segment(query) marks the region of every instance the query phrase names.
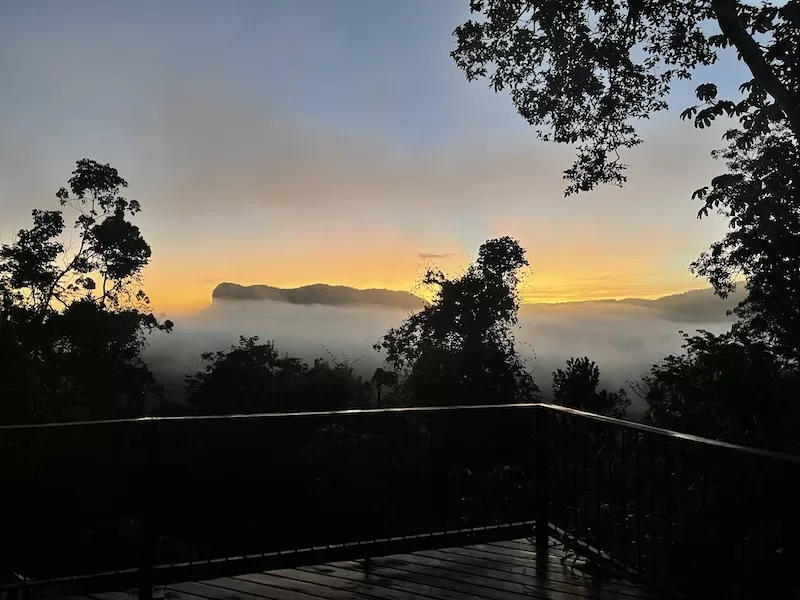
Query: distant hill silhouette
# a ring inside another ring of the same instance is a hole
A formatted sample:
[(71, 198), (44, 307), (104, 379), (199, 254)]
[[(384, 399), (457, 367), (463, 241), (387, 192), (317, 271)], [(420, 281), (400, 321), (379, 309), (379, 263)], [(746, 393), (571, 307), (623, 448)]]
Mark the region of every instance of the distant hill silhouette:
[[(247, 286), (226, 282), (218, 285), (212, 292), (212, 300), (239, 301), (272, 301), (303, 305), (320, 305), (343, 306), (369, 305), (406, 310), (417, 310), (425, 306), (425, 301), (409, 292), (383, 289), (358, 289), (350, 287), (316, 284), (294, 288), (281, 288), (265, 285), (253, 285)], [(632, 306), (656, 310), (661, 318), (683, 322), (724, 321), (732, 319), (726, 316), (726, 311), (735, 307), (746, 295), (741, 289), (724, 300), (715, 295), (711, 288), (670, 295), (655, 299), (628, 298), (619, 300), (599, 300), (568, 302), (555, 304), (535, 303), (521, 305), (522, 313), (535, 312), (544, 308), (555, 309), (559, 306), (574, 308), (600, 306)]]
[(369, 305), (408, 310), (418, 310), (426, 304), (423, 300), (408, 292), (383, 289), (360, 289), (344, 286), (333, 286), (325, 284), (316, 284), (294, 288), (279, 288), (266, 285), (255, 285), (245, 286), (226, 282), (218, 285), (212, 292), (212, 300), (264, 300), (306, 305), (317, 304), (338, 306)]
[[(711, 288), (692, 290), (683, 293), (670, 295), (655, 299), (628, 298), (619, 300), (602, 300), (559, 303), (561, 305), (577, 307), (584, 306), (588, 308), (592, 306), (634, 306), (651, 309), (658, 311), (660, 317), (671, 320), (685, 322), (718, 321), (734, 320), (732, 316), (726, 316), (727, 311), (733, 309), (747, 295), (741, 286), (737, 291), (724, 300), (715, 295)], [(543, 304), (527, 304), (522, 306), (521, 311), (536, 311)]]
[(685, 320), (690, 318), (698, 320), (714, 319), (720, 316), (725, 316), (725, 312), (734, 308), (746, 297), (746, 293), (742, 285), (736, 291), (724, 300), (715, 295), (711, 288), (687, 291), (686, 293), (669, 295), (655, 300), (645, 300), (632, 298), (623, 300), (620, 302), (658, 309), (667, 316), (673, 317), (677, 320)]

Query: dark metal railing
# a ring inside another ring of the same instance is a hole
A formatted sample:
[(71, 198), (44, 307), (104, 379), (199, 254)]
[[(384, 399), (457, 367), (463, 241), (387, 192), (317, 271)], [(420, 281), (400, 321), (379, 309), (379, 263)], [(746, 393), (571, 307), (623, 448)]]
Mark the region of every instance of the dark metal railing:
[(0, 428), (0, 468), (4, 483), (0, 498), (0, 588), (21, 589), (52, 584), (78, 591), (139, 588), (144, 598), (154, 584), (252, 571), (535, 535), (539, 570), (546, 571), (548, 537), (558, 537), (575, 555), (591, 558), (610, 569), (686, 595), (762, 598), (789, 589), (791, 568), (797, 565), (797, 521), (792, 505), (799, 458), (758, 451), (550, 405), (520, 405), (408, 408), (204, 417), (173, 417)]
[(800, 473), (800, 457), (743, 447), (555, 406), (541, 406), (549, 445), (547, 481), (551, 496), (549, 519), (559, 537), (575, 554), (599, 557), (618, 575), (636, 577), (660, 588), (699, 598), (767, 598), (790, 597), (789, 591), (795, 589), (794, 572), (800, 564), (800, 533), (795, 489)]

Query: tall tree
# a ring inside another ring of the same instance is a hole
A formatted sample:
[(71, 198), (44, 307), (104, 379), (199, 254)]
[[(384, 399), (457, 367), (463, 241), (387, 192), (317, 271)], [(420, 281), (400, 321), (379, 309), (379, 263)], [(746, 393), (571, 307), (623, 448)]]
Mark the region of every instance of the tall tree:
[(119, 192), (128, 185), (115, 168), (89, 159), (78, 160), (69, 182), (69, 190), (61, 188), (56, 195), (62, 207), (68, 207), (78, 214), (73, 227), (77, 235), (76, 248), (66, 245), (61, 237), (67, 227), (61, 210), (33, 210), (33, 228), (19, 231), (14, 244), (1, 246), (0, 256), (6, 281), (5, 292), (12, 293), (17, 302), (42, 318), (55, 302), (64, 309), (76, 298), (95, 298), (100, 305), (118, 307), (126, 300), (148, 303), (147, 295), (138, 287), (142, 271), (149, 261), (152, 251), (138, 228), (126, 218), (140, 213), (141, 205), (137, 200), (127, 200)]
[(684, 333), (686, 353), (670, 355), (656, 365), (635, 389), (648, 405), (647, 418), (662, 426), (711, 438), (787, 451), (797, 451), (800, 446), (797, 424), (800, 420), (800, 406), (796, 401), (800, 383), (800, 374), (795, 368), (788, 368), (785, 360), (769, 344), (756, 340), (742, 331), (733, 331), (718, 335), (702, 331), (692, 337)]
[[(715, 84), (702, 84), (697, 91), (703, 106), (690, 107), (684, 115), (694, 116), (696, 127), (706, 127), (720, 115), (737, 117), (744, 128), (767, 126), (770, 122), (783, 121), (796, 139), (800, 138), (800, 77), (798, 47), (800, 36), (800, 1), (790, 0), (781, 7), (767, 1), (757, 6), (740, 0), (631, 0), (616, 2), (605, 0), (470, 0), (470, 11), (479, 15), (456, 28), (457, 48), (450, 54), (469, 80), (487, 77), (495, 91), (508, 89), (519, 114), (535, 127), (541, 139), (578, 146), (576, 163), (566, 171), (567, 194), (589, 190), (602, 183), (624, 184), (626, 167), (618, 151), (642, 143), (633, 123), (667, 108), (666, 96), (674, 79), (688, 79), (697, 67), (715, 64), (720, 51), (730, 46), (747, 66), (753, 78), (742, 83), (743, 101), (719, 100)], [(720, 33), (709, 35), (704, 31), (715, 23)]]
[(700, 212), (702, 217), (714, 210), (728, 221), (731, 230), (690, 266), (696, 274), (708, 278), (719, 295), (725, 298), (743, 278), (748, 295), (734, 311), (741, 319), (733, 327), (768, 343), (779, 353), (797, 364), (800, 360), (800, 304), (796, 301), (800, 294), (800, 186), (796, 177), (800, 169), (800, 149), (787, 128), (776, 127), (768, 133), (754, 133), (732, 130), (728, 135), (732, 145), (715, 154), (726, 161), (728, 173), (714, 179), (711, 186), (694, 192), (704, 203)]
[(516, 241), (508, 237), (486, 241), (480, 248), (478, 259), (459, 278), (447, 279), (441, 271), (428, 270), (423, 282), (437, 291), (433, 302), (406, 320), (400, 327), (391, 329), (374, 348), (387, 353), (387, 360), (403, 379), (412, 401), (418, 404), (462, 404), (496, 403), (530, 400), (538, 396), (539, 390), (515, 348), (512, 328), (517, 322), (519, 303), (517, 290), (520, 269), (528, 264), (524, 251)]
[[(740, 84), (741, 99), (721, 99), (716, 84), (706, 82), (695, 89), (700, 104), (686, 109), (680, 118), (692, 118), (697, 128), (709, 127), (718, 116), (730, 117), (739, 124), (725, 133), (726, 147), (714, 153), (726, 164), (727, 171), (693, 194), (703, 202), (699, 219), (715, 210), (728, 220), (731, 231), (690, 266), (694, 273), (708, 278), (718, 295), (725, 297), (744, 279), (748, 295), (735, 311), (740, 318), (730, 336), (710, 337), (705, 333), (687, 339), (685, 358), (669, 357), (655, 367), (649, 383), (661, 389), (680, 372), (686, 381), (716, 381), (717, 359), (768, 354), (781, 378), (783, 392), (796, 381), (800, 352), (800, 310), (794, 300), (800, 293), (800, 201), (796, 175), (800, 167), (797, 147), (800, 134), (800, 1), (750, 3), (739, 0), (630, 0), (619, 2), (600, 0), (470, 0), (471, 11), (480, 15), (455, 29), (458, 45), (451, 55), (470, 80), (487, 76), (495, 90), (509, 89), (516, 108), (545, 140), (577, 145), (577, 160), (565, 173), (568, 194), (589, 190), (602, 183), (623, 184), (627, 177), (618, 151), (641, 144), (634, 122), (667, 108), (666, 98), (674, 79), (689, 79), (697, 67), (715, 64), (720, 53), (729, 47), (748, 68), (751, 76)], [(739, 419), (736, 397), (730, 399), (731, 415), (724, 415), (725, 399), (720, 397), (712, 413), (702, 394), (682, 394), (679, 401), (657, 391), (646, 395), (653, 408), (649, 414), (663, 424), (694, 427), (693, 432), (726, 434), (726, 423)], [(749, 402), (783, 412), (763, 423), (797, 418), (793, 411), (772, 400), (768, 384), (753, 386)], [(667, 406), (688, 412), (685, 419), (676, 419)], [(700, 423), (717, 421), (718, 429)]]
[(273, 342), (259, 343), (259, 337), (240, 337), (239, 342), (227, 350), (203, 353), (202, 358), (207, 364), (203, 369), (187, 376), (185, 380), (185, 398), (191, 410), (201, 414), (253, 413), (283, 411), (333, 410), (368, 406), (371, 393), (370, 384), (355, 374), (351, 366), (342, 362), (317, 359), (310, 366), (298, 358), (280, 354)]
[(119, 192), (128, 184), (112, 166), (84, 158), (78, 161), (66, 188), (61, 188), (56, 194), (61, 206), (77, 212), (72, 243), (64, 240), (68, 232), (62, 210), (33, 210), (33, 227), (19, 231), (14, 242), (0, 246), (0, 334), (10, 362), (22, 365), (25, 376), (0, 390), (0, 413), (14, 402), (8, 399), (21, 394), (26, 397), (27, 420), (59, 420), (75, 418), (104, 418), (139, 415), (153, 409), (160, 392), (140, 355), (145, 343), (145, 333), (154, 329), (171, 330), (171, 321), (160, 322), (149, 308), (149, 300), (140, 286), (142, 271), (149, 261), (151, 250), (138, 229), (129, 219), (142, 210), (138, 201), (125, 199)]
[(630, 400), (623, 388), (615, 392), (610, 392), (604, 389), (598, 390), (600, 379), (600, 370), (596, 363), (587, 357), (581, 358), (571, 358), (567, 360), (565, 369), (558, 369), (553, 372), (553, 395), (555, 403), (569, 407), (620, 418), (625, 416)]

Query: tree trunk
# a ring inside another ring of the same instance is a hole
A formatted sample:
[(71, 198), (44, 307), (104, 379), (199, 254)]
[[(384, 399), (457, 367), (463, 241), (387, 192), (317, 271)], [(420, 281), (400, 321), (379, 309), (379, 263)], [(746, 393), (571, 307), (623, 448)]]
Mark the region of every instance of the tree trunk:
[(737, 0), (712, 0), (712, 8), (717, 18), (721, 30), (740, 53), (755, 79), (768, 94), (773, 97), (787, 117), (788, 124), (797, 139), (800, 140), (800, 101), (796, 94), (792, 94), (774, 73), (764, 57), (758, 44), (744, 27), (737, 14)]

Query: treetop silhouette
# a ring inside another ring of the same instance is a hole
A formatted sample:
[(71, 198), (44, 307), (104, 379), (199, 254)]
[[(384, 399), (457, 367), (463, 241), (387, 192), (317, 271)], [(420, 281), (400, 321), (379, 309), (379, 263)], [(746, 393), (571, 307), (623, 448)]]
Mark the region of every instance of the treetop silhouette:
[[(744, 129), (761, 131), (780, 121), (800, 139), (800, 103), (797, 41), (800, 37), (800, 2), (790, 0), (780, 7), (767, 3), (755, 5), (737, 0), (633, 0), (621, 3), (598, 0), (552, 0), (540, 1), (470, 0), (470, 10), (478, 16), (454, 29), (457, 45), (450, 55), (470, 80), (487, 77), (494, 91), (508, 90), (520, 115), (535, 127), (540, 139), (577, 146), (577, 161), (565, 173), (567, 195), (592, 189), (601, 184), (624, 185), (626, 166), (618, 152), (642, 143), (633, 123), (668, 108), (666, 98), (674, 80), (689, 79), (696, 68), (715, 64), (721, 50), (732, 46), (753, 76), (741, 84), (744, 99), (737, 101), (718, 98), (718, 87), (710, 82), (696, 88), (700, 105), (690, 107), (682, 114), (701, 129), (722, 115), (737, 118)], [(715, 21), (721, 33), (708, 35), (705, 25)]]

